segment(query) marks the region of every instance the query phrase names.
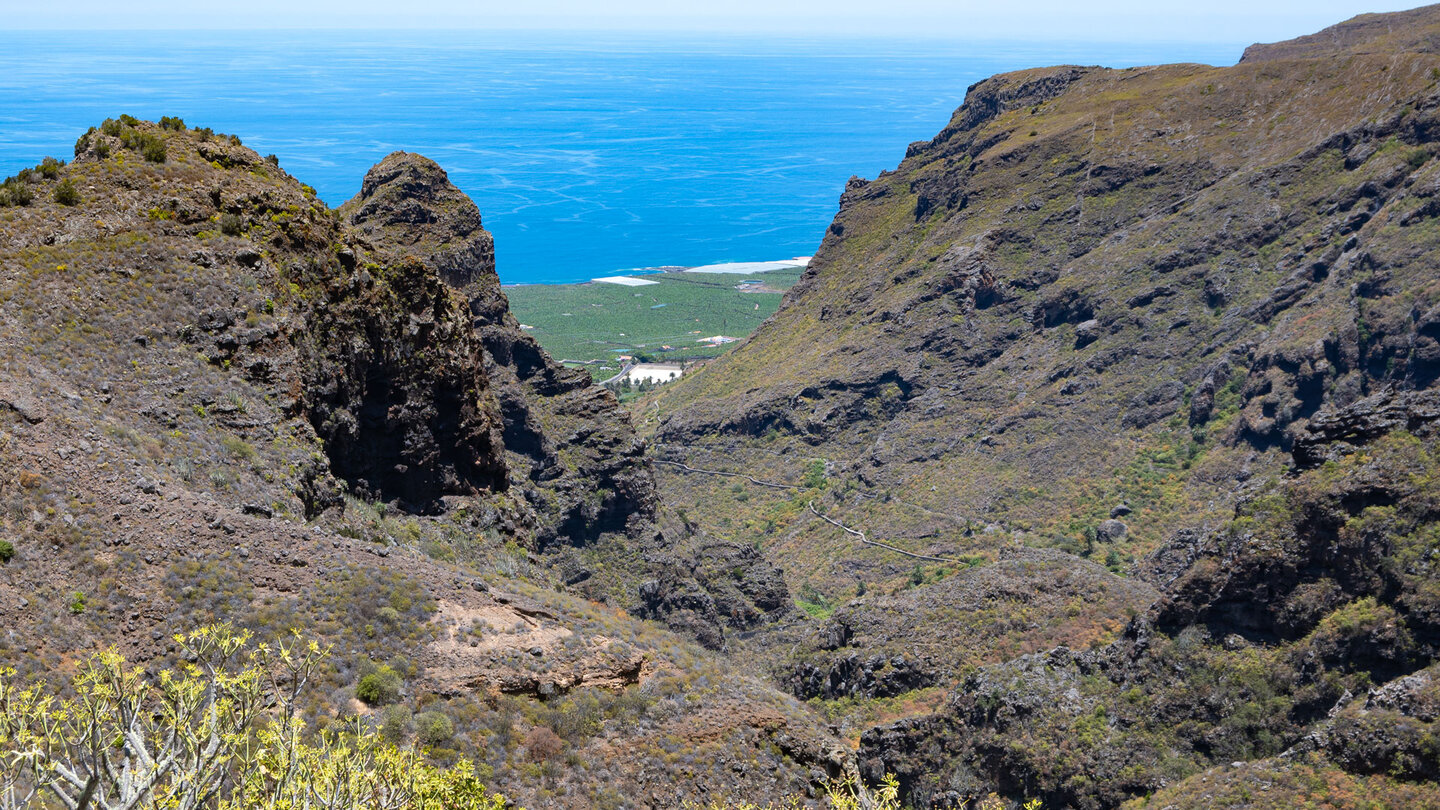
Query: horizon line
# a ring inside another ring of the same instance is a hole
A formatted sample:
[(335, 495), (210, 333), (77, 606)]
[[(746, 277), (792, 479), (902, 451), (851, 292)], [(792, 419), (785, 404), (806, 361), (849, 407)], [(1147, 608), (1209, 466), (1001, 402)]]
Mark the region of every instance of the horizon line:
[(376, 23), (371, 25), (279, 26), (103, 26), (99, 25), (62, 27), (21, 25), (9, 28), (9, 33), (199, 33), (310, 33), (333, 32), (378, 33), (492, 33), (554, 35), (620, 35), (693, 36), (699, 38), (768, 39), (787, 39), (803, 41), (819, 41), (836, 39), (962, 43), (1047, 44), (1061, 43), (1115, 45), (1142, 47), (1174, 45), (1246, 46), (1263, 42), (1200, 36), (1189, 38), (1166, 38), (1083, 36), (1040, 33), (1024, 37), (992, 34), (951, 34), (920, 32), (879, 32), (842, 30), (798, 32), (782, 30), (751, 30), (704, 28), (630, 27), (538, 27), (522, 25), (429, 25), (401, 26)]

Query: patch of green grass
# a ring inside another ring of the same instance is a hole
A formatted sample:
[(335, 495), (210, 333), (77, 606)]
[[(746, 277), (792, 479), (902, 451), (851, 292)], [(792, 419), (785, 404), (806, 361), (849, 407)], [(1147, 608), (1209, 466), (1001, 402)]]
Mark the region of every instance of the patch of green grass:
[[(667, 273), (648, 276), (656, 284), (634, 287), (595, 282), (565, 285), (526, 285), (506, 288), (512, 311), (521, 322), (534, 328), (531, 334), (557, 361), (610, 361), (589, 366), (596, 375), (619, 371), (618, 354), (642, 354), (659, 362), (714, 358), (735, 344), (711, 347), (695, 341), (718, 334), (738, 338), (746, 337), (778, 308), (783, 292), (799, 280), (800, 268), (749, 275), (685, 273)], [(748, 282), (760, 281), (768, 292), (742, 292), (738, 287), (759, 287)]]

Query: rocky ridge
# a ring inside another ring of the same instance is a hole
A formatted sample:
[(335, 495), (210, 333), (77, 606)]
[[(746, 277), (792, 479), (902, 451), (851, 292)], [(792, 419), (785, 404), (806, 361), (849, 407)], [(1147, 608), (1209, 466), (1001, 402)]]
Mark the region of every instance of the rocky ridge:
[[(743, 611), (716, 607), (745, 594), (730, 584), (709, 591), (694, 575), (712, 565), (682, 524), (663, 528), (642, 446), (611, 394), (551, 362), (515, 326), (494, 276), (492, 247), (476, 210), (431, 161), (395, 155), (372, 172), (357, 202), (333, 212), (279, 166), (230, 137), (168, 119), (158, 125), (123, 116), (82, 135), (70, 164), (49, 160), (4, 184), (0, 212), (0, 535), (0, 656), (24, 678), (62, 672), (89, 650), (112, 644), (145, 667), (173, 664), (173, 631), (226, 620), (271, 639), (295, 629), (333, 646), (332, 661), (306, 718), (318, 726), (358, 713), (405, 739), (418, 733), (417, 716), (445, 715), (454, 735), (433, 742), (439, 757), (472, 756), (501, 790), (525, 803), (582, 808), (613, 804), (615, 790), (653, 808), (736, 789), (773, 797), (813, 790), (814, 780), (846, 767), (832, 734), (795, 701), (625, 608), (671, 620), (648, 602), (669, 592), (642, 584), (657, 579), (694, 594), (695, 608), (672, 622), (719, 648)], [(398, 689), (373, 707), (356, 700), (358, 681), (379, 672)], [(707, 753), (706, 767), (680, 766), (667, 748), (675, 738)], [(575, 594), (594, 581), (608, 606)], [(782, 585), (758, 598), (768, 606), (786, 602)], [(683, 700), (701, 682), (708, 697)]]
[[(909, 551), (942, 557), (995, 552), (997, 535), (963, 535), (966, 521), (995, 525), (1074, 552), (1121, 502), (1131, 507), (1124, 539), (1087, 550), (1121, 565), (1157, 547), (1178, 526), (1225, 518), (1238, 478), (1278, 473), (1311, 415), (1393, 387), (1431, 386), (1440, 366), (1433, 277), (1436, 94), (1426, 24), (1406, 26), (1416, 37), (1365, 39), (1343, 57), (1252, 58), (1232, 67), (1175, 65), (1117, 70), (1081, 67), (1042, 68), (997, 76), (973, 86), (949, 125), (931, 141), (913, 144), (897, 170), (851, 183), (806, 275), (774, 316), (735, 351), (653, 396), (654, 417), (641, 426), (665, 458), (794, 484), (817, 458), (832, 479), (890, 500), (852, 500), (845, 512)], [(811, 520), (740, 532), (740, 538), (778, 544), (776, 560), (789, 572), (805, 570), (835, 542), (832, 531)], [(676, 484), (680, 504), (708, 529), (706, 504), (726, 500), (719, 483), (693, 478)], [(884, 554), (847, 555), (864, 579), (896, 581)], [(845, 579), (825, 575), (808, 583), (842, 599)], [(733, 506), (763, 528), (755, 503)], [(667, 483), (681, 476), (668, 467), (658, 471)]]

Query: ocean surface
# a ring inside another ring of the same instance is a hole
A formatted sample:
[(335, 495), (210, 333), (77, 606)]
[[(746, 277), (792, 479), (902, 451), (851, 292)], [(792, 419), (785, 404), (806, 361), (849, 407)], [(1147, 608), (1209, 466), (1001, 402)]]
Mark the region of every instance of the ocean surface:
[(846, 179), (895, 168), (909, 142), (930, 138), (943, 127), (971, 84), (997, 72), (1045, 64), (1100, 64), (1117, 67), (1182, 61), (1232, 65), (1243, 45), (822, 40), (499, 32), (8, 32), (0, 53), (0, 177), (51, 156), (69, 159), (75, 139), (90, 126), (123, 113), (154, 120), (165, 114), (236, 135), (262, 154), (276, 153), (282, 166), (335, 206), (357, 193), (366, 169), (393, 150), (417, 151), (438, 161), (481, 208), (485, 225), (496, 237), (499, 274), (505, 283), (560, 283), (644, 267), (770, 260), (812, 254), (832, 216)]

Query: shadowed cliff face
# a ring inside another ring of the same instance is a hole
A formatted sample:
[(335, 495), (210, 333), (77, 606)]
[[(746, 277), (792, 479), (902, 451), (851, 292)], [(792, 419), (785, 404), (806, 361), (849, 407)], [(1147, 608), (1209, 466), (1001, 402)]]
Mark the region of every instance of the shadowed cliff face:
[(325, 445), (334, 473), (348, 482), (355, 494), (374, 500), (394, 500), (411, 511), (434, 511), (444, 496), (504, 490), (508, 484), (500, 430), (500, 415), (483, 368), (480, 343), (472, 333), (464, 304), (431, 270), (408, 256), (392, 263), (358, 270), (358, 283), (334, 294), (326, 306), (311, 312), (303, 345), (311, 346), (306, 365), (305, 395), (309, 419)]
[(660, 528), (659, 500), (644, 442), (636, 434), (628, 414), (609, 391), (594, 385), (588, 372), (557, 364), (518, 326), (496, 276), (492, 236), (481, 227), (480, 212), (432, 160), (397, 151), (368, 172), (359, 195), (339, 209), (352, 234), (394, 263), (416, 262), (445, 281), (467, 303), (477, 354), (467, 355), (467, 364), (485, 380), (482, 405), (495, 414), (508, 478), (501, 486), (525, 505), (529, 547), (543, 553), (567, 583), (596, 598), (612, 599), (644, 616), (659, 619), (713, 648), (725, 645), (727, 628), (747, 629), (789, 609), (788, 594), (776, 570), (753, 550), (700, 536), (682, 521)]
[(593, 385), (587, 372), (565, 368), (548, 357), (511, 316), (495, 270), (493, 239), (481, 226), (480, 211), (432, 160), (417, 155), (396, 151), (367, 172), (360, 194), (339, 209), (343, 219), (381, 254), (398, 261), (410, 256), (437, 274), (465, 299), (484, 355), (470, 358), (490, 386), (489, 394), (499, 415), (511, 483), (537, 513), (537, 545), (542, 548), (558, 544), (583, 546), (607, 532), (625, 532), (633, 520), (636, 528), (655, 519), (656, 497), (642, 442), (635, 436), (627, 414), (607, 391)]

